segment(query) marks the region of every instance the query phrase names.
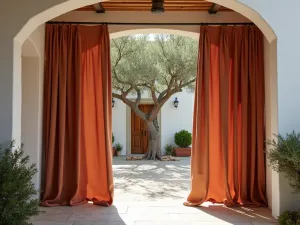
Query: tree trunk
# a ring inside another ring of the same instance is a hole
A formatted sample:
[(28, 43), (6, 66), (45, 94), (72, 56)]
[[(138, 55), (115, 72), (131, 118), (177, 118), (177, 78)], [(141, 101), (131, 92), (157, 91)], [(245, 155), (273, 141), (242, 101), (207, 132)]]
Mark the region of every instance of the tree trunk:
[(146, 121), (147, 125), (148, 132), (150, 133), (148, 143), (148, 150), (146, 154), (145, 154), (143, 158), (149, 160), (161, 160), (161, 155), (160, 136), (160, 132), (158, 124), (157, 118), (153, 121)]

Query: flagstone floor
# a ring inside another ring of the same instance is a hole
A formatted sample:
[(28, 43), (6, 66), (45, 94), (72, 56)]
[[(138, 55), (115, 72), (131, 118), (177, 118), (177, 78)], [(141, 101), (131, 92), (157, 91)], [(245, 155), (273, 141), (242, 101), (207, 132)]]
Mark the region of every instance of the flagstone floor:
[(115, 198), (113, 206), (109, 207), (101, 207), (88, 204), (82, 206), (70, 207), (64, 207), (42, 208), (47, 212), (33, 219), (33, 225), (227, 225), (231, 224), (236, 225), (276, 225), (276, 220), (271, 217), (271, 211), (266, 208), (248, 208), (244, 207), (234, 208), (228, 208), (222, 205), (210, 204), (206, 204), (201, 207), (184, 207), (182, 204), (185, 200), (189, 192), (190, 178), (190, 167), (189, 158), (181, 158), (180, 161), (163, 162), (145, 161), (127, 161), (122, 157), (115, 157), (113, 166), (115, 182)]

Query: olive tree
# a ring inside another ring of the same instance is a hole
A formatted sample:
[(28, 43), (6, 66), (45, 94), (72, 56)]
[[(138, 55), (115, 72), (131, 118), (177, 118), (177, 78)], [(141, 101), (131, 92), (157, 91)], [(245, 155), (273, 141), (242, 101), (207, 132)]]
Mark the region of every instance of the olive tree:
[[(161, 109), (170, 97), (186, 88), (192, 88), (196, 78), (197, 62), (198, 42), (190, 38), (171, 35), (154, 35), (154, 40), (151, 40), (149, 35), (140, 35), (136, 36), (130, 36), (113, 39), (111, 43), (112, 70), (113, 86), (113, 97), (121, 100), (132, 109), (132, 111), (146, 123), (149, 134), (149, 141), (148, 150), (144, 157), (150, 160), (161, 159), (160, 150), (160, 129), (158, 125), (157, 117)], [(149, 95), (153, 101), (153, 106), (149, 113), (145, 113), (139, 109), (139, 104), (141, 103), (142, 95)]]

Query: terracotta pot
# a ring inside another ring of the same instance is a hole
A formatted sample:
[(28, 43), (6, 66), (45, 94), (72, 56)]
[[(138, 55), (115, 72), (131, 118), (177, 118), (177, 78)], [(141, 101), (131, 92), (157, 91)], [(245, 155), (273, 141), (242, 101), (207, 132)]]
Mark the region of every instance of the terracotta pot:
[(191, 148), (189, 147), (185, 148), (174, 148), (175, 154), (177, 157), (187, 157), (191, 156)]
[(121, 156), (121, 151), (116, 151), (116, 155), (119, 156)]
[(112, 156), (115, 156), (116, 154), (116, 148), (114, 146), (112, 149)]

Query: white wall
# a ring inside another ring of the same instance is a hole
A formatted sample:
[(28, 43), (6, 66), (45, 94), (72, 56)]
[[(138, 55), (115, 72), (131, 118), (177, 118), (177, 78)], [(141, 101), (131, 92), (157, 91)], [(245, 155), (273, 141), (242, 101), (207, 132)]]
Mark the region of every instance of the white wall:
[(126, 155), (126, 150), (127, 152), (126, 146), (127, 148), (126, 141), (126, 105), (121, 101), (117, 99), (113, 99), (115, 100), (115, 105), (112, 109), (112, 128), (115, 139), (114, 145), (118, 143), (122, 144), (124, 148), (121, 153), (122, 155)]
[(38, 172), (35, 176), (33, 181), (37, 188), (40, 188), (41, 176), (41, 159), (42, 151), (41, 153), (42, 129), (42, 109), (43, 91), (44, 51), (44, 44), (45, 26), (43, 25), (37, 28), (25, 42), (22, 47), (22, 98), (21, 125), (22, 123), (21, 132), (21, 140), (24, 145), (24, 150), (27, 155), (29, 155), (32, 163), (36, 164)]
[[(40, 157), (37, 144), (38, 136), (38, 110), (31, 110), (36, 108), (38, 104), (38, 96), (36, 92), (36, 86), (38, 86), (39, 72), (39, 57), (22, 57), (22, 121), (21, 140), (24, 145), (25, 154), (30, 156), (30, 163), (35, 163), (40, 171)], [(33, 180), (36, 186), (39, 187), (39, 174), (36, 174)]]
[[(175, 146), (174, 139), (174, 134), (179, 131), (183, 129), (187, 130), (192, 133), (193, 110), (194, 102), (194, 93), (190, 93), (185, 91), (184, 92), (178, 93), (172, 96), (165, 104), (162, 109), (161, 114), (161, 138), (162, 152), (165, 152), (164, 148), (167, 144), (171, 144)], [(178, 108), (175, 108), (173, 103), (175, 99), (177, 96), (179, 103)]]

